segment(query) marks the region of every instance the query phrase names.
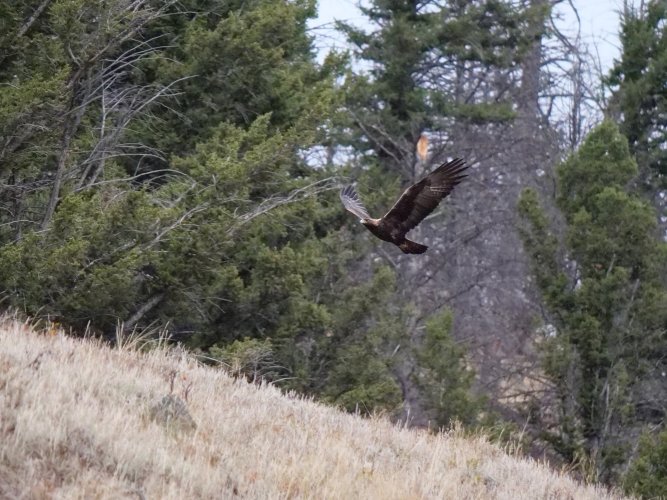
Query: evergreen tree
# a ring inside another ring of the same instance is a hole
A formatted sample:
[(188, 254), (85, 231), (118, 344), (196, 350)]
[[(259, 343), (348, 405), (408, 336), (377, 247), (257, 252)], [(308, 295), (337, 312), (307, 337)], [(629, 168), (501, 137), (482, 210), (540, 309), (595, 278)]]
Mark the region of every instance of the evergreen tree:
[(667, 91), (663, 83), (667, 78), (667, 5), (662, 0), (651, 0), (636, 7), (626, 6), (621, 18), (620, 40), (622, 47), (621, 58), (616, 63), (607, 80), (614, 92), (610, 109), (619, 119), (621, 132), (628, 138), (631, 151), (635, 156), (645, 178), (650, 179), (652, 175), (664, 176), (667, 172), (667, 154), (662, 146), (667, 138), (665, 134), (667, 103)]
[[(468, 132), (511, 122), (515, 114), (508, 82), (516, 79), (517, 65), (534, 40), (527, 27), (541, 8), (521, 8), (511, 1), (457, 1), (445, 2), (401, 0), (391, 2), (372, 1), (361, 8), (371, 27), (360, 29), (344, 22), (338, 25), (353, 46), (352, 57), (361, 69), (355, 73), (348, 71), (343, 87), (345, 98), (335, 140), (353, 153), (352, 172), (360, 184), (374, 187), (366, 201), (371, 213), (387, 207), (403, 186), (420, 178), (429, 167), (415, 152), (417, 141), (424, 134), (431, 139), (430, 158), (434, 164), (451, 154), (466, 155), (475, 139), (463, 138)], [(391, 263), (402, 285), (388, 301), (395, 306), (391, 313), (402, 323), (402, 337), (387, 333), (380, 346), (387, 364), (401, 387), (405, 414), (419, 424), (447, 425), (452, 418), (471, 422), (479, 406), (469, 392), (470, 373), (465, 369), (463, 352), (454, 345), (447, 321), (433, 304), (423, 305), (432, 299), (419, 289), (423, 274), (419, 263), (402, 266), (399, 258)], [(432, 259), (425, 259), (429, 266), (439, 265)]]
[[(502, 96), (492, 90), (494, 83), (489, 75), (498, 70), (511, 68), (527, 49), (531, 41), (523, 33), (534, 12), (530, 9), (521, 11), (509, 2), (489, 1), (456, 1), (443, 4), (432, 1), (401, 0), (392, 2), (372, 2), (361, 10), (374, 28), (369, 33), (345, 23), (338, 24), (354, 47), (354, 57), (365, 67), (369, 67), (368, 74), (350, 75), (345, 89), (353, 133), (349, 140), (357, 150), (368, 152), (378, 158), (384, 171), (412, 181), (422, 174), (413, 150), (422, 132), (449, 135), (454, 125), (491, 123), (510, 119), (513, 115), (509, 95)], [(467, 95), (476, 78), (473, 74), (483, 77), (478, 84), (479, 95)]]
[(628, 494), (638, 495), (642, 498), (660, 498), (667, 497), (667, 430), (653, 434), (648, 432), (641, 436), (636, 456), (624, 478), (623, 486)]
[(140, 6), (136, 9), (128, 9), (128, 2), (121, 0), (94, 4), (75, 0), (63, 0), (56, 2), (1, 2), (3, 25), (0, 41), (0, 82), (0, 137), (5, 145), (0, 154), (0, 177), (9, 188), (1, 194), (0, 242), (20, 238), (24, 229), (47, 228), (63, 192), (77, 187), (76, 177), (88, 177), (90, 172), (104, 168), (104, 158), (119, 152), (118, 124), (127, 125), (151, 99), (156, 100), (166, 89), (149, 89), (120, 84), (129, 67), (147, 53), (140, 50), (124, 50), (124, 43), (131, 38), (136, 38), (136, 47), (140, 46), (142, 29), (162, 13)]
[(425, 337), (422, 345), (417, 349), (417, 358), (419, 362), (416, 375), (417, 384), (424, 393), (432, 424), (439, 428), (449, 428), (455, 420), (467, 425), (472, 425), (477, 423), (484, 406), (483, 398), (475, 396), (471, 390), (475, 373), (467, 367), (464, 347), (456, 343), (451, 333), (452, 323), (452, 315), (449, 310), (429, 318), (425, 326)]
[[(262, 300), (274, 301), (275, 317), (283, 314), (281, 293), (273, 296), (267, 283), (262, 297), (243, 292), (250, 273), (257, 275), (262, 255), (269, 260), (279, 255), (293, 264), (274, 264), (282, 273), (293, 274), (300, 258), (303, 273), (318, 274), (306, 261), (319, 262), (316, 228), (326, 228), (331, 214), (315, 215), (322, 206), (307, 198), (332, 186), (323, 180), (327, 173), (311, 171), (300, 153), (313, 145), (332, 100), (329, 77), (315, 67), (304, 22), (313, 12), (312, 3), (255, 2), (234, 8), (226, 2), (207, 2), (207, 13), (180, 12), (172, 2), (141, 5), (142, 9), (125, 12), (123, 0), (94, 4), (71, 1), (55, 2), (40, 11), (41, 1), (9, 8), (12, 22), (4, 43), (2, 78), (15, 84), (2, 86), (3, 139), (11, 143), (0, 160), (4, 180), (15, 187), (1, 194), (5, 209), (0, 216), (1, 285), (11, 303), (32, 313), (39, 311), (59, 317), (80, 329), (87, 324), (105, 332), (113, 331), (117, 322), (124, 321), (127, 328), (172, 320), (179, 313), (176, 331), (198, 331), (198, 338), (217, 335), (211, 326), (223, 304), (244, 297), (246, 310), (263, 307)], [(184, 93), (202, 106), (181, 109), (175, 99), (162, 109), (149, 97), (143, 112), (127, 117), (127, 110), (148, 95), (146, 89), (165, 89), (182, 76), (189, 84)], [(216, 63), (233, 69), (230, 79), (201, 66), (219, 45), (235, 47), (247, 57), (236, 70), (237, 56), (228, 52)], [(306, 293), (296, 273), (284, 293)], [(142, 154), (124, 154), (114, 147), (126, 139)], [(167, 41), (180, 43), (178, 51), (163, 40), (168, 25), (178, 28)], [(211, 101), (211, 95), (224, 95), (224, 110)], [(175, 126), (189, 112), (194, 114), (187, 127)], [(269, 266), (263, 271), (279, 281), (279, 274)], [(262, 214), (275, 212), (275, 219), (262, 221)], [(242, 92), (243, 88), (255, 96), (258, 105)], [(13, 50), (17, 43), (26, 45), (25, 51)], [(250, 110), (242, 117), (230, 110)], [(161, 155), (162, 164), (148, 160)], [(223, 93), (233, 83), (238, 90)], [(41, 44), (54, 52), (37, 50)]]
[[(260, 116), (269, 115), (271, 127), (277, 128), (288, 127), (319, 102), (318, 96), (331, 86), (331, 76), (336, 66), (315, 66), (311, 37), (307, 34), (306, 21), (316, 14), (313, 0), (301, 0), (294, 2), (278, 2), (267, 0), (254, 0), (249, 2), (210, 0), (206, 2), (180, 2), (172, 8), (174, 15), (166, 17), (153, 25), (150, 32), (154, 44), (165, 46), (163, 59), (145, 61), (134, 76), (140, 81), (153, 79), (165, 83), (184, 79), (179, 88), (178, 113), (166, 111), (159, 114), (161, 125), (169, 134), (157, 139), (157, 146), (168, 155), (192, 151), (197, 142), (209, 139), (213, 130), (222, 122), (247, 127)], [(156, 141), (149, 126), (139, 137), (145, 141)]]
[(667, 293), (663, 281), (667, 265), (667, 246), (657, 239), (655, 212), (648, 204), (628, 191), (627, 185), (638, 172), (626, 140), (612, 122), (605, 122), (590, 134), (576, 153), (558, 168), (558, 204), (566, 219), (565, 254), (560, 254), (558, 241), (539, 205), (535, 192), (530, 190), (523, 194), (519, 208), (527, 224), (523, 234), (526, 246), (533, 258), (534, 270), (548, 309), (548, 320), (556, 333), (543, 340), (544, 368), (556, 396), (554, 421), (549, 421), (547, 411), (541, 424), (548, 430), (544, 435), (566, 459), (582, 466), (592, 479), (610, 481), (618, 478), (621, 465), (627, 462), (632, 444), (629, 429), (653, 421), (658, 416), (643, 409), (653, 407), (660, 394), (650, 394), (644, 389), (661, 377), (667, 320)]

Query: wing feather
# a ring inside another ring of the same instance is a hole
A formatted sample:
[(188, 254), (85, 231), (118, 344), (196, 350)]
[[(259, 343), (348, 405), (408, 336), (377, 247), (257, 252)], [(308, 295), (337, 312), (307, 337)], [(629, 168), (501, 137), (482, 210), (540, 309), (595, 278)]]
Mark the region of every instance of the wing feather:
[(347, 210), (361, 219), (369, 219), (370, 216), (361, 201), (357, 193), (352, 185), (348, 185), (341, 190), (340, 195), (340, 199)]
[(381, 224), (386, 225), (394, 233), (404, 235), (416, 226), (437, 207), (441, 200), (450, 194), (454, 187), (462, 181), (467, 175), (462, 173), (468, 168), (463, 159), (458, 158), (443, 164), (418, 182), (406, 189), (397, 202), (382, 219)]

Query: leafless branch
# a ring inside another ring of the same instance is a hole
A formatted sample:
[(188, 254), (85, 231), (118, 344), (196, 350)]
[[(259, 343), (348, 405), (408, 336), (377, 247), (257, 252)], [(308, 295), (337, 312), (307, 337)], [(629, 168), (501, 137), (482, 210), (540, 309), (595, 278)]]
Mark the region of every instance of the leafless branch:
[(263, 201), (251, 210), (236, 217), (237, 222), (227, 230), (227, 234), (231, 235), (242, 226), (248, 223), (254, 219), (271, 211), (281, 206), (296, 202), (305, 198), (313, 196), (326, 191), (340, 188), (340, 184), (336, 177), (330, 177), (325, 179), (319, 180), (301, 188), (296, 189), (284, 196), (273, 196)]
[(141, 319), (144, 316), (160, 303), (163, 299), (165, 294), (163, 293), (159, 293), (152, 296), (133, 313), (123, 324), (123, 329), (126, 331), (132, 330), (134, 327)]

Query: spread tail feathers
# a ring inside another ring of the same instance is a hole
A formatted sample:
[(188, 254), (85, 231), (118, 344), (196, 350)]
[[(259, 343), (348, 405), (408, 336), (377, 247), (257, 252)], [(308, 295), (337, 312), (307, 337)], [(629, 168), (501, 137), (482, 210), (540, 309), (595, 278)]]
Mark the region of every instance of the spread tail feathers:
[(406, 239), (398, 246), (404, 253), (409, 254), (421, 254), (425, 252), (428, 247), (424, 245)]

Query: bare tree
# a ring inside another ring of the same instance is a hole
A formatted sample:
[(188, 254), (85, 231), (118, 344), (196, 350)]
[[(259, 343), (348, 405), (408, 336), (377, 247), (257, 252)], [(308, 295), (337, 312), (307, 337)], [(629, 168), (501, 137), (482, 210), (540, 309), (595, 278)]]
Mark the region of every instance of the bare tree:
[[(61, 135), (49, 198), (41, 223), (41, 228), (46, 229), (54, 213), (63, 183), (75, 172), (80, 170), (79, 187), (93, 184), (104, 167), (105, 159), (121, 151), (120, 140), (130, 121), (161, 97), (173, 95), (173, 83), (164, 87), (123, 85), (122, 81), (133, 67), (142, 59), (155, 56), (163, 47), (150, 40), (136, 40), (146, 26), (161, 16), (176, 0), (165, 2), (157, 9), (151, 7), (147, 0), (115, 0), (83, 13), (88, 28), (76, 42), (76, 46), (67, 45), (71, 70), (65, 86), (69, 97), (60, 113), (63, 118)], [(101, 108), (99, 124), (99, 139), (89, 154), (80, 162), (72, 157), (72, 141), (80, 129), (83, 117), (94, 106)], [(112, 115), (114, 124), (110, 130), (107, 123)], [(130, 49), (122, 49), (129, 42)]]

